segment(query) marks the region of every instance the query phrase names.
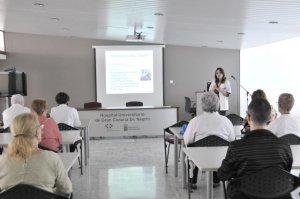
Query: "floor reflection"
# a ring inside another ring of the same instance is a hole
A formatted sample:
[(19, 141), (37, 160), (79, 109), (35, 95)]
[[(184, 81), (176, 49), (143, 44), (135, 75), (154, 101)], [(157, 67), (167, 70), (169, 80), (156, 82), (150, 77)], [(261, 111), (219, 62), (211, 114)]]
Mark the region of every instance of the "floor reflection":
[(126, 198), (155, 198), (156, 194), (156, 184), (155, 171), (155, 167), (129, 167), (125, 168), (109, 169), (108, 172), (108, 183), (109, 195), (111, 199)]

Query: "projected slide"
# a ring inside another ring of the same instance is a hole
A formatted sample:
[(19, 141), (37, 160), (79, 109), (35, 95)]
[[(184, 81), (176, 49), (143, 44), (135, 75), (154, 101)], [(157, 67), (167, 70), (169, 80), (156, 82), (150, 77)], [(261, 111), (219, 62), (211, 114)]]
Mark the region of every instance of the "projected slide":
[(96, 91), (97, 101), (102, 103), (103, 107), (108, 107), (125, 106), (127, 101), (142, 101), (144, 106), (163, 106), (163, 51), (164, 45), (127, 45), (125, 46), (94, 46), (96, 59)]
[(124, 51), (105, 51), (105, 57), (106, 79), (106, 94), (119, 94), (142, 93), (153, 93), (153, 50), (126, 50)]

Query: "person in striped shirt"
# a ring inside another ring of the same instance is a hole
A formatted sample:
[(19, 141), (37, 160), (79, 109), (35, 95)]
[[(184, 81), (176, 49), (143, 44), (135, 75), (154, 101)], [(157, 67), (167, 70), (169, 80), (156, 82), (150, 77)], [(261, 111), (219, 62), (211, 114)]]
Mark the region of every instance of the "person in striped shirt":
[[(218, 177), (222, 180), (229, 180), (254, 173), (268, 167), (277, 166), (287, 171), (290, 171), (293, 163), (293, 158), (290, 146), (287, 142), (279, 138), (267, 129), (267, 122), (270, 120), (271, 106), (267, 100), (262, 98), (254, 100), (249, 104), (247, 114), (247, 119), (250, 125), (250, 132), (245, 135), (242, 139), (231, 142), (228, 149), (225, 159), (223, 161), (221, 166), (218, 170)], [(232, 199), (237, 199), (252, 198), (236, 190), (234, 184), (228, 183), (228, 196)], [(281, 198), (291, 198), (291, 196), (289, 195)]]

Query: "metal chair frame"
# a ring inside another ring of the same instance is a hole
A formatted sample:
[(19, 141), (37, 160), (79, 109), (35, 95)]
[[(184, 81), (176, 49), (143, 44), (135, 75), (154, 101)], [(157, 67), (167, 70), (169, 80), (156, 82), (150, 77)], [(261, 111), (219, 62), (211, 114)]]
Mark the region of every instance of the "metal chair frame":
[[(170, 130), (169, 128), (174, 127), (180, 127), (184, 124), (188, 124), (188, 122), (186, 121), (180, 121), (164, 129), (164, 144), (165, 160), (165, 169), (167, 174), (168, 172), (168, 162), (169, 154), (170, 144), (174, 144), (174, 135)], [(179, 160), (180, 158), (181, 144), (182, 140), (179, 140), (179, 146), (180, 144), (179, 151)], [(170, 135), (166, 135), (167, 132)], [(167, 144), (168, 142), (168, 146)]]
[[(81, 170), (81, 174), (83, 174), (83, 163), (82, 158), (83, 160), (82, 155), (83, 157), (82, 146), (82, 138), (80, 141), (77, 141), (74, 143), (75, 147), (75, 148), (78, 152), (77, 145), (79, 142), (80, 144), (80, 158), (78, 159), (80, 166)], [(58, 123), (58, 127), (60, 131), (73, 130), (81, 130), (77, 128), (64, 123)]]

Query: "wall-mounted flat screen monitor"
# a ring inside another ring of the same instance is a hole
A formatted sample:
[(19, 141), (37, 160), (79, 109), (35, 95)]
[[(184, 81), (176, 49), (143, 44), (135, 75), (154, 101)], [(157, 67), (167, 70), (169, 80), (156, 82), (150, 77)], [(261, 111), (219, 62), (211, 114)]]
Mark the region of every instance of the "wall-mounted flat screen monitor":
[(27, 96), (27, 84), (26, 73), (22, 72), (16, 72), (0, 72), (0, 97), (9, 97), (15, 94), (20, 94), (24, 96)]

